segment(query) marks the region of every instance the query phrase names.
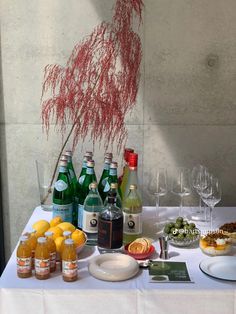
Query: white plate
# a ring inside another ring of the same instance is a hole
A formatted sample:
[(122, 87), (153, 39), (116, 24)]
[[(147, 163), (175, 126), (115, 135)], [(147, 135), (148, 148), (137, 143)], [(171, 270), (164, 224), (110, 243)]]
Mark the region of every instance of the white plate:
[(89, 263), (88, 269), (91, 275), (98, 279), (108, 281), (119, 281), (126, 280), (133, 277), (137, 274), (139, 270), (139, 266), (136, 260), (130, 256), (118, 253), (107, 253), (94, 257)]
[(232, 281), (236, 281), (236, 257), (234, 256), (217, 256), (215, 257), (208, 258), (200, 262), (199, 266), (202, 271), (203, 272), (208, 275), (215, 278), (220, 279)]

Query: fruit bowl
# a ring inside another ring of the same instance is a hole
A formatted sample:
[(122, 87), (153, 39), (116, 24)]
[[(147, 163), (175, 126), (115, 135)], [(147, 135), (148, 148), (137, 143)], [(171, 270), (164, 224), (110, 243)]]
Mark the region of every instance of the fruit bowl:
[(124, 248), (125, 253), (130, 256), (136, 259), (137, 260), (141, 260), (149, 258), (155, 251), (155, 248), (152, 244), (150, 247), (149, 251), (144, 253), (132, 253), (128, 251), (128, 247), (130, 243), (128, 244), (126, 244)]
[(77, 254), (81, 253), (81, 252), (84, 248), (87, 242), (87, 235), (84, 233), (85, 240), (84, 243), (80, 244), (81, 245), (76, 246), (76, 252)]
[(169, 236), (169, 243), (174, 246), (179, 247), (188, 247), (198, 242), (200, 238), (200, 234), (197, 234), (196, 236), (190, 239), (191, 238), (186, 238), (180, 239), (178, 238), (173, 236)]

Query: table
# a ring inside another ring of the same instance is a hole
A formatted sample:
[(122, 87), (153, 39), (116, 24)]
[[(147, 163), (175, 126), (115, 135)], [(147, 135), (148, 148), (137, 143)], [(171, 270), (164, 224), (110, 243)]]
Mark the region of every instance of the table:
[[(139, 274), (129, 280), (121, 282), (106, 282), (95, 279), (88, 272), (88, 260), (93, 256), (99, 254), (96, 248), (86, 247), (79, 257), (78, 265), (79, 269), (79, 280), (70, 284), (64, 282), (59, 271), (53, 274), (51, 278), (45, 281), (38, 280), (34, 277), (26, 279), (17, 279), (16, 270), (15, 249), (2, 275), (0, 282), (0, 314), (40, 313), (72, 313), (76, 311), (81, 314), (86, 313), (136, 313), (159, 313), (205, 313), (210, 314), (221, 313), (236, 313), (236, 283), (217, 280), (204, 275), (199, 269), (199, 262), (207, 257), (198, 247), (192, 248), (178, 248), (170, 246), (171, 261), (186, 261), (190, 275), (195, 283), (148, 283), (148, 270), (140, 270)], [(218, 227), (223, 223), (236, 220), (236, 208), (227, 208), (217, 207), (214, 212), (216, 216), (214, 226)], [(144, 235), (153, 237), (155, 225), (153, 224), (155, 217), (155, 211), (153, 207), (144, 207), (143, 231)], [(34, 211), (24, 230), (25, 231), (36, 221), (40, 219), (50, 220), (52, 214), (44, 211), (38, 206)], [(171, 217), (178, 215), (178, 208), (162, 208), (160, 210), (160, 218)], [(197, 209), (191, 208), (185, 208), (187, 215)], [(155, 240), (154, 245), (158, 253), (160, 245)], [(202, 230), (208, 228), (203, 225), (198, 225)], [(232, 254), (236, 256), (236, 249), (234, 248)], [(152, 258), (158, 258), (158, 254)]]

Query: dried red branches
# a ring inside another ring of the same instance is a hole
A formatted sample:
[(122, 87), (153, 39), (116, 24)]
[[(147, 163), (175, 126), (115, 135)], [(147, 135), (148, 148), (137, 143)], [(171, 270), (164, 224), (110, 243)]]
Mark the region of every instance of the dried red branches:
[[(42, 120), (48, 134), (50, 128), (50, 124), (53, 120), (64, 135), (69, 122), (73, 124), (66, 142), (73, 133), (73, 146), (74, 148), (80, 139), (84, 140), (89, 133), (93, 142), (100, 141), (104, 138), (106, 148), (109, 144), (113, 144), (116, 139), (120, 148), (127, 134), (124, 122), (125, 115), (135, 104), (138, 89), (139, 79), (139, 71), (141, 59), (141, 43), (139, 37), (132, 29), (133, 18), (137, 17), (140, 24), (143, 4), (142, 0), (116, 0), (115, 12), (111, 23), (102, 22), (99, 26), (95, 28), (92, 34), (75, 46), (69, 59), (65, 67), (56, 64), (46, 66), (41, 99), (42, 105)], [(63, 150), (66, 143), (64, 143)]]

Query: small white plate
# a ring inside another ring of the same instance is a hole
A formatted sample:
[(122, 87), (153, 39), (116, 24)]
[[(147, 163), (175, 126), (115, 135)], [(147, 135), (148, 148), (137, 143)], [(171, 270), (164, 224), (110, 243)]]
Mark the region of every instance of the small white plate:
[(200, 262), (199, 266), (202, 272), (214, 278), (226, 280), (231, 281), (236, 281), (236, 256), (218, 256), (214, 257), (208, 258)]
[(107, 253), (94, 257), (89, 263), (88, 269), (91, 275), (98, 279), (108, 281), (121, 281), (126, 280), (135, 276), (139, 271), (139, 266), (136, 260), (130, 256), (118, 253)]

